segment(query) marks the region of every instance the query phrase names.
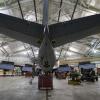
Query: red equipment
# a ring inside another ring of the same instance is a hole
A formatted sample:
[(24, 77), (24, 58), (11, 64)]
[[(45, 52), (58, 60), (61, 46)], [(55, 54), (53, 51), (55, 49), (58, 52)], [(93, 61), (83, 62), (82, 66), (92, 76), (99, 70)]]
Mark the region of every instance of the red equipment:
[(43, 89), (48, 89), (52, 90), (53, 88), (53, 79), (52, 75), (39, 75), (38, 80), (38, 87), (39, 91), (41, 89), (45, 90)]

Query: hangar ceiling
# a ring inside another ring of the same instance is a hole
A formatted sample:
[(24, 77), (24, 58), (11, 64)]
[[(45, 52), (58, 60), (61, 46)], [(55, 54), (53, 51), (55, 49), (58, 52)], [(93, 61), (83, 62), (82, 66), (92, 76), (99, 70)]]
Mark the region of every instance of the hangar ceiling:
[[(52, 24), (66, 21), (71, 20), (72, 16), (73, 16), (73, 19), (76, 19), (81, 17), (88, 16), (100, 13), (100, 0), (49, 0), (49, 10), (48, 8), (49, 16), (49, 22), (47, 23)], [(98, 35), (93, 35), (80, 40), (74, 41), (76, 42), (69, 43), (59, 47), (55, 48), (55, 51), (57, 59), (64, 60), (81, 59), (85, 57), (100, 57), (100, 34), (96, 34)], [(18, 64), (31, 63), (35, 60), (33, 59), (37, 59), (38, 53), (38, 48), (28, 44), (24, 43), (23, 43), (20, 41), (15, 40), (9, 37), (5, 36), (1, 33), (0, 36), (0, 60), (5, 60), (17, 62), (15, 63)], [(21, 19), (23, 14), (24, 19), (35, 22), (40, 23), (42, 23), (43, 15), (43, 0), (0, 0), (0, 13), (3, 13), (13, 16), (20, 17)], [(20, 2), (21, 10), (18, 4)], [(73, 11), (75, 11), (74, 14), (73, 13)], [(76, 5), (76, 10), (75, 8)], [(22, 12), (21, 11), (22, 8)], [(21, 16), (21, 12), (22, 14)]]

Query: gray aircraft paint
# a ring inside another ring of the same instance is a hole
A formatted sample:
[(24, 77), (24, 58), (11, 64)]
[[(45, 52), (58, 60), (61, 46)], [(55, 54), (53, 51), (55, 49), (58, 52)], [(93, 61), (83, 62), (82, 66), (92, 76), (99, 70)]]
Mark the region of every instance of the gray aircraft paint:
[[(43, 23), (42, 23), (44, 26), (44, 38), (41, 44), (39, 51), (39, 63), (42, 68), (42, 69), (44, 72), (51, 71), (55, 63), (56, 59), (54, 52), (54, 50), (48, 37), (49, 33), (48, 22), (48, 0), (43, 0)], [(45, 65), (46, 61), (48, 64), (48, 66)]]

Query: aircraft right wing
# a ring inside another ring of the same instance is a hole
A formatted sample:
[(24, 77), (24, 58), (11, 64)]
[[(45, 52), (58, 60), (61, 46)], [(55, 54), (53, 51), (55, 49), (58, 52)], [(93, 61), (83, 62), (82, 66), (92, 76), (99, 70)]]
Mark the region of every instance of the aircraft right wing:
[(66, 43), (73, 42), (80, 39), (84, 38), (88, 36), (100, 33), (100, 14), (98, 14), (90, 16), (77, 19), (76, 19), (69, 21), (59, 23), (55, 24), (49, 25), (49, 32), (51, 39), (51, 41), (55, 41), (54, 43), (54, 47), (60, 46)]

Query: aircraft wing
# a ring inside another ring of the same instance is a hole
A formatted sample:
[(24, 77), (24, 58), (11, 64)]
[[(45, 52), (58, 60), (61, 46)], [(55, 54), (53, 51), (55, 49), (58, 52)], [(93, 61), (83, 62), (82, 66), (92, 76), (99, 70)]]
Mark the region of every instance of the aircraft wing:
[(17, 40), (27, 43), (31, 44), (38, 47), (40, 46), (39, 40), (40, 42), (42, 38), (43, 40), (43, 25), (38, 24), (33, 22), (31, 22), (18, 18), (3, 14), (0, 13), (0, 33), (1, 33)]
[(72, 42), (86, 37), (92, 35), (100, 33), (100, 14), (98, 14), (90, 16), (77, 19), (76, 19), (69, 21), (59, 23), (50, 25), (49, 28), (49, 34), (50, 34), (53, 41), (55, 41), (54, 46), (55, 47), (62, 45), (66, 43)]

